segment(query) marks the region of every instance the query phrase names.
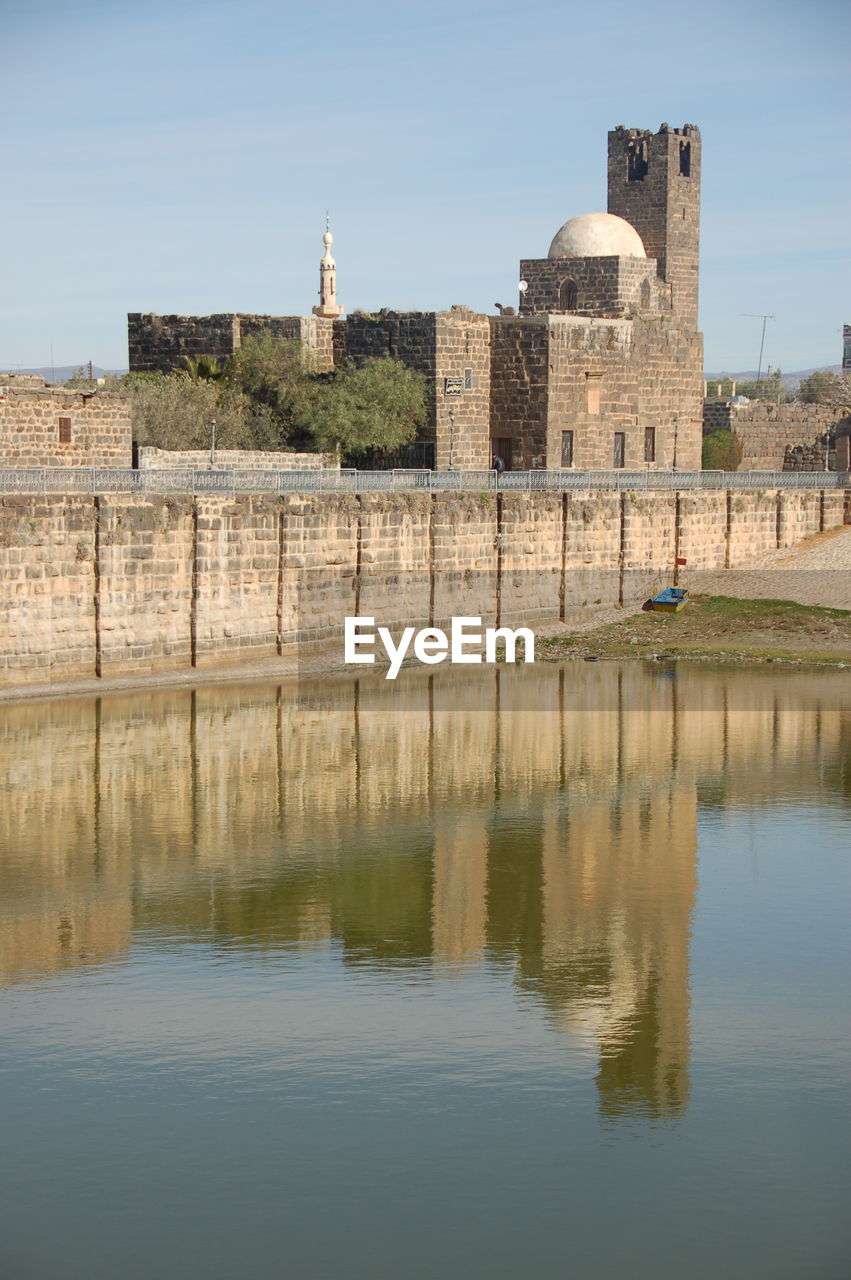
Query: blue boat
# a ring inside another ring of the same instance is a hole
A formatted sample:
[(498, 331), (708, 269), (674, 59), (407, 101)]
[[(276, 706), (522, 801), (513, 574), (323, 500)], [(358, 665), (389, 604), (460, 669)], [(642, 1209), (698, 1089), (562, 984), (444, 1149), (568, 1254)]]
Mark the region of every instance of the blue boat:
[(668, 587), (655, 596), (650, 602), (650, 607), (653, 611), (664, 612), (677, 612), (683, 609), (689, 601), (688, 591), (686, 588)]

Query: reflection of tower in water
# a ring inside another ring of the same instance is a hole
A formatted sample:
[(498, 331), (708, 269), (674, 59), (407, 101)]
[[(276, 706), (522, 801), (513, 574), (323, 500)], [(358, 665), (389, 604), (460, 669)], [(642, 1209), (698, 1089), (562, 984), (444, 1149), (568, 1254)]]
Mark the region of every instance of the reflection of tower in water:
[(334, 947), (342, 963), (387, 967), (417, 964), (460, 979), (473, 966), (510, 967), (518, 988), (560, 1032), (594, 1045), (601, 1106), (606, 1113), (674, 1114), (687, 1100), (689, 923), (694, 901), (697, 804), (717, 810), (793, 795), (842, 796), (843, 676), (756, 678), (751, 674), (652, 676), (643, 667), (572, 667), (412, 678), (395, 688), (382, 680), (327, 682), (315, 692), (265, 686), (159, 692), (147, 696), (9, 707), (0, 726), (0, 776), (6, 801), (0, 816), (0, 978), (7, 983), (109, 961), (128, 952), (140, 934), (227, 944), (233, 956)]
[[(597, 1080), (602, 1111), (613, 1116), (638, 1111), (655, 1115), (674, 1114), (687, 1103), (689, 1041), (688, 944), (696, 887), (696, 789), (692, 778), (678, 779), (678, 739), (683, 729), (674, 688), (621, 674), (613, 683), (608, 673), (571, 689), (568, 707), (561, 681), (558, 706), (526, 723), (524, 713), (503, 706), (497, 774), (514, 773), (501, 806), (498, 799), (488, 838), (488, 941), (491, 951), (515, 960), (519, 988), (542, 1002), (558, 1030), (595, 1043), (601, 1060)], [(525, 813), (517, 807), (530, 756), (525, 738), (532, 731), (538, 761), (559, 772), (559, 785), (529, 799)]]

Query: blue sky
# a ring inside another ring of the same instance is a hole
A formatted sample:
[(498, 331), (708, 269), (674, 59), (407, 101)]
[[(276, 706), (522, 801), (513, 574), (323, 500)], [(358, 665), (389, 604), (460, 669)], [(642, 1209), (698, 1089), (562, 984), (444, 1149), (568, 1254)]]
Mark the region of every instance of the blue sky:
[(3, 268), (0, 313), (0, 369), (52, 363), (126, 367), (126, 312), (199, 313), (237, 310), (276, 314), (307, 314), (315, 301), (325, 209), (331, 209), (340, 300), (348, 307), (442, 308), (458, 302), (492, 312), (494, 300), (514, 304), (520, 257), (545, 256), (554, 231), (575, 213), (605, 208), (606, 132), (614, 126), (700, 125), (703, 137), (701, 321), (709, 371), (756, 367), (762, 323), (740, 313), (770, 313), (764, 362), (790, 370), (839, 362), (842, 322), (850, 322), (848, 5), (832, 0), (708, 5), (704, 10), (667, 0), (574, 2), (352, 0), (311, 6), (280, 0), (147, 0), (2, 0), (3, 70), (0, 79)]

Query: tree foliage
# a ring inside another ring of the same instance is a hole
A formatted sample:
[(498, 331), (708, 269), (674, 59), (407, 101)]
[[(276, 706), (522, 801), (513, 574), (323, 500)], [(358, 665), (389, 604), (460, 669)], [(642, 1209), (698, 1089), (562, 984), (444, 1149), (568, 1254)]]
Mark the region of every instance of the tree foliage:
[(263, 332), (245, 340), (228, 363), (227, 380), (229, 386), (243, 394), (253, 406), (263, 407), (275, 423), (280, 441), (302, 446), (309, 445), (296, 419), (295, 409), (300, 393), (313, 375), (311, 361), (299, 342), (282, 338), (268, 332)]
[(130, 400), (133, 437), (137, 443), (165, 449), (206, 449), (210, 447), (212, 436), (212, 422), (216, 422), (216, 443), (220, 448), (273, 449), (280, 447), (276, 424), (265, 406), (253, 405), (248, 399), (232, 389), (221, 389), (217, 383), (201, 379), (195, 381), (182, 374), (130, 374), (124, 379), (122, 388)]
[[(247, 339), (223, 367), (211, 356), (185, 357), (186, 367), (167, 373), (133, 373), (110, 381), (109, 389), (122, 391), (130, 398), (133, 438), (139, 444), (174, 450), (209, 449), (215, 419), (217, 447), (265, 450), (296, 449), (339, 451), (354, 459), (370, 450), (392, 451), (410, 442), (427, 418), (427, 384), (425, 376), (386, 356), (322, 373), (315, 371), (310, 354), (299, 343), (265, 332)], [(80, 369), (70, 385), (95, 389)]]
[(802, 380), (799, 387), (799, 398), (805, 403), (832, 405), (843, 407), (851, 406), (851, 377), (847, 374), (837, 374), (827, 370), (817, 370), (807, 378)]
[(330, 374), (313, 378), (303, 384), (296, 399), (295, 414), (299, 426), (323, 450), (339, 449), (348, 457), (355, 457), (371, 449), (393, 450), (413, 440), (418, 428), (425, 424), (427, 411), (426, 379), (422, 374), (386, 356), (367, 360), (360, 366), (345, 366)]
[(198, 357), (184, 356), (184, 367), (175, 367), (174, 372), (188, 376), (194, 382), (203, 381), (216, 382), (224, 380), (227, 376), (228, 371), (226, 366), (220, 366), (217, 357), (203, 355)]
[(426, 396), (424, 376), (388, 357), (367, 360), (362, 366), (346, 366), (324, 379), (315, 380), (300, 399), (298, 409), (300, 420), (321, 449), (338, 448), (346, 455), (356, 456), (370, 449), (392, 450), (412, 441), (419, 426), (424, 425)]
[(743, 444), (740, 438), (734, 433), (727, 430), (718, 430), (706, 436), (703, 441), (702, 466), (704, 470), (715, 470), (736, 471), (741, 463), (743, 452)]
[(752, 399), (767, 401), (778, 404), (785, 403), (792, 398), (782, 383), (782, 372), (778, 368), (770, 376), (749, 382), (736, 382), (736, 394)]

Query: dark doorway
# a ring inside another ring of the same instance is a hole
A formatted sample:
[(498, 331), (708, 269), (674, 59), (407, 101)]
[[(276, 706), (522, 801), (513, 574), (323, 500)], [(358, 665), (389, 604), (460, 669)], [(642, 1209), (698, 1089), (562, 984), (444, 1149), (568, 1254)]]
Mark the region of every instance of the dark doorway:
[(501, 458), (504, 464), (505, 470), (512, 470), (513, 464), (514, 441), (513, 438), (500, 437), (491, 439), (492, 455)]

